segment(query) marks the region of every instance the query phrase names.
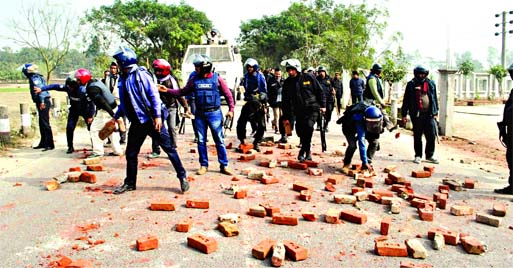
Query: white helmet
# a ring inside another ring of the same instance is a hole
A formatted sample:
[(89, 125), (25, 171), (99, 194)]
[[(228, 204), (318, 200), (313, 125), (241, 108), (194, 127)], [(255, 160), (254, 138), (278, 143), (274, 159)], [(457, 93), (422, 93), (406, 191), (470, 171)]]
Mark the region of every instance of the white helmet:
[(301, 72), (301, 64), (299, 60), (297, 59), (288, 59), (281, 62), (281, 65), (286, 67), (286, 69), (291, 68), (293, 68), (297, 70), (297, 72)]
[(256, 60), (252, 58), (248, 58), (244, 64), (245, 67), (249, 66), (254, 68), (256, 72), (257, 69), (258, 71), (258, 64), (257, 60)]

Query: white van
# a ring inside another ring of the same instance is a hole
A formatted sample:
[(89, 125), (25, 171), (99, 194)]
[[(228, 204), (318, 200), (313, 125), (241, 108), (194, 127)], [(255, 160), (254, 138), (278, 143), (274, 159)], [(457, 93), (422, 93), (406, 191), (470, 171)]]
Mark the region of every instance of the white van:
[(230, 45), (226, 44), (219, 45), (217, 44), (212, 44), (210, 45), (189, 45), (184, 56), (181, 69), (182, 81), (186, 82), (191, 74), (194, 70), (193, 59), (194, 61), (194, 54), (203, 54), (208, 56), (211, 58), (213, 65), (213, 70), (218, 73), (225, 81), (233, 95), (234, 101), (236, 100), (236, 90), (238, 90), (240, 82), (243, 76), (243, 64), (238, 49)]

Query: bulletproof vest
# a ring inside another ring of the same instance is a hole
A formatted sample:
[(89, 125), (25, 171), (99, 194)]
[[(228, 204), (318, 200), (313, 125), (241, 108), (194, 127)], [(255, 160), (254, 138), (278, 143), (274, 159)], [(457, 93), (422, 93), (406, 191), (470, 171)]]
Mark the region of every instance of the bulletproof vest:
[(202, 78), (196, 77), (194, 81), (195, 93), (195, 102), (197, 110), (203, 110), (219, 108), (221, 104), (220, 103), (220, 95), (218, 87), (218, 74), (214, 73), (211, 78)]
[[(98, 92), (100, 95), (110, 107), (112, 109), (116, 108), (117, 106), (117, 102), (116, 104), (115, 98), (108, 88), (105, 85), (105, 84), (100, 81), (95, 80), (95, 81), (90, 82), (86, 89), (89, 95), (89, 92)], [(91, 96), (93, 99), (97, 96)]]
[(377, 89), (378, 93), (381, 97), (382, 99), (384, 96), (382, 86), (377, 76), (373, 74), (370, 74), (367, 78), (367, 80), (364, 92), (363, 91), (363, 95), (364, 99), (375, 99), (372, 93), (369, 85), (369, 81), (372, 79), (376, 79), (377, 83)]

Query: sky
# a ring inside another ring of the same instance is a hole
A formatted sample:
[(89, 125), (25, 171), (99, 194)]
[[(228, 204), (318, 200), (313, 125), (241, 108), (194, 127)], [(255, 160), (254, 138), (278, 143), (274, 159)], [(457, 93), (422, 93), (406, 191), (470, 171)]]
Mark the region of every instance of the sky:
[[(432, 58), (445, 61), (448, 48), (451, 55), (455, 53), (462, 54), (467, 51), (471, 52), (473, 57), (480, 61), (483, 65), (487, 66), (488, 47), (496, 47), (500, 58), (501, 44), (501, 37), (493, 34), (502, 30), (494, 25), (501, 22), (501, 18), (496, 18), (495, 14), (505, 11), (513, 11), (513, 0), (474, 0), (470, 1), (450, 0), (335, 0), (336, 3), (353, 4), (365, 3), (370, 6), (384, 7), (388, 9), (389, 15), (387, 21), (388, 27), (383, 40), (387, 40), (393, 31), (402, 33), (403, 39), (401, 45), (405, 52), (411, 54), (418, 51), (423, 58)], [(253, 1), (231, 0), (182, 0), (187, 4), (200, 11), (205, 12), (208, 17), (225, 38), (233, 42), (238, 35), (240, 23), (252, 19), (258, 19), (265, 15), (269, 16), (278, 14), (289, 7), (293, 0), (265, 0)], [(59, 5), (68, 7), (70, 12), (74, 11), (79, 13), (91, 8), (112, 4), (115, 0), (90, 0), (86, 1), (56, 0), (30, 0), (10, 1), (2, 0), (3, 4), (0, 13), (0, 36), (8, 36), (12, 34), (6, 26), (8, 18), (18, 15), (22, 4), (27, 6), (35, 2), (43, 2), (49, 5)], [(513, 50), (513, 34), (507, 34), (506, 49)], [(14, 45), (4, 38), (0, 38), (0, 47)], [(158, 0), (162, 3), (179, 4), (181, 0)], [(378, 50), (384, 46), (385, 41), (376, 43)], [(507, 20), (513, 20), (513, 14), (507, 16)], [(508, 30), (513, 30), (513, 24), (508, 24)], [(313, 0), (302, 0), (308, 2)]]

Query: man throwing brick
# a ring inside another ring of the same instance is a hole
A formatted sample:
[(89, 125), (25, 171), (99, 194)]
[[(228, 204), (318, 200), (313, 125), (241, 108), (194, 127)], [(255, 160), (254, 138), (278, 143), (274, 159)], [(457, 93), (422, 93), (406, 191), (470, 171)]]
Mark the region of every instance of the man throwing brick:
[[(509, 184), (507, 187), (500, 189), (495, 189), (494, 192), (501, 194), (513, 194), (513, 147), (512, 149), (513, 143), (513, 88), (510, 93), (509, 97), (505, 105), (504, 109), (502, 122), (499, 122), (498, 124), (500, 132), (500, 137), (501, 141), (506, 147), (506, 158), (509, 170), (509, 178), (508, 180)], [(513, 64), (511, 64), (508, 69), (511, 78), (513, 79)]]
[(186, 172), (182, 164), (176, 149), (171, 143), (169, 133), (166, 128), (162, 123), (162, 117), (166, 118), (167, 109), (163, 108), (158, 92), (151, 75), (145, 68), (137, 65), (138, 60), (134, 51), (126, 47), (122, 47), (113, 55), (121, 69), (122, 73), (119, 79), (119, 91), (120, 105), (114, 117), (116, 119), (125, 114), (131, 123), (126, 150), (127, 170), (127, 174), (123, 184), (116, 188), (113, 193), (116, 194), (121, 194), (127, 191), (131, 191), (136, 190), (137, 173), (138, 165), (138, 156), (140, 149), (146, 138), (149, 134), (152, 138), (157, 137), (159, 144), (167, 154), (177, 174), (180, 184), (182, 192), (186, 192), (189, 188), (189, 184), (186, 178)]

